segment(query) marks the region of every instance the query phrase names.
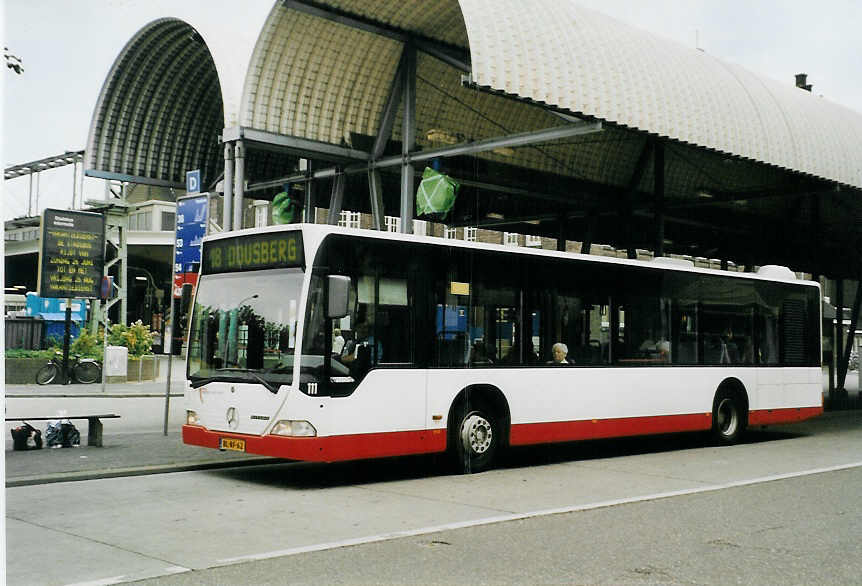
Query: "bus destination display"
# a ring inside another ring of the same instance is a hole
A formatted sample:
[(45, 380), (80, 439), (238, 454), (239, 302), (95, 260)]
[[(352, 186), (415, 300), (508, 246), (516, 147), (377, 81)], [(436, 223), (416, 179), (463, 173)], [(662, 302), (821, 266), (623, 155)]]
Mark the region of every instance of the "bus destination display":
[(39, 258), (39, 280), (38, 289), (41, 297), (52, 298), (99, 298), (104, 261), (104, 217), (99, 213), (46, 209), (43, 214), (41, 226), (42, 234), (41, 239), (42, 245)]
[(301, 232), (277, 232), (209, 241), (204, 244), (202, 274), (209, 274), (227, 272), (303, 266), (304, 256)]

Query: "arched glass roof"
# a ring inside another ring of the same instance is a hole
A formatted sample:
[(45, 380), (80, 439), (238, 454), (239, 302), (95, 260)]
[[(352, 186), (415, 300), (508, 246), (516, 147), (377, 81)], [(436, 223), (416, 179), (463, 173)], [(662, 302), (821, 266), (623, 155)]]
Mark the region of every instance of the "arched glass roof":
[(91, 123), (86, 152), (86, 165), (92, 175), (158, 184), (183, 186), (186, 170), (201, 168), (203, 183), (211, 182), (220, 172), (220, 149), (217, 138), (223, 126), (224, 115), (219, 77), (207, 45), (191, 25), (178, 19), (166, 18), (152, 22), (139, 31), (118, 56), (102, 88)]
[(862, 115), (785, 83), (764, 78), (698, 50), (665, 40), (570, 2), (535, 0), (527, 11), (519, 0), (461, 0), (471, 50), (473, 83), (483, 87), (683, 142), (860, 188), (862, 184)]

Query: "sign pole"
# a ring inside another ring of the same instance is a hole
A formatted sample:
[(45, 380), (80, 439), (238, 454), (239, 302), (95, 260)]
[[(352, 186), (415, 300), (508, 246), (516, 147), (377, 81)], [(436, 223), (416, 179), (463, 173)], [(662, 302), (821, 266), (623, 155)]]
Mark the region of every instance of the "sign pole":
[(63, 350), (63, 376), (62, 380), (64, 385), (68, 385), (70, 382), (69, 356), (71, 321), (72, 298), (66, 298), (64, 333)]
[[(173, 337), (175, 316), (175, 304), (174, 291), (175, 285), (172, 272), (172, 279), (169, 299), (170, 305), (169, 320), (165, 329), (165, 342), (167, 342), (167, 350), (168, 362), (166, 378), (163, 435), (168, 436), (169, 409), (170, 403), (170, 395), (172, 372), (173, 352), (172, 348), (174, 343)], [(175, 226), (174, 251), (172, 255), (172, 259), (176, 259), (176, 228)]]
[(175, 318), (174, 313), (174, 302), (173, 295), (171, 295), (171, 308), (169, 322), (166, 328), (166, 333), (165, 337), (167, 340), (169, 332), (171, 334), (170, 338), (171, 342), (168, 348), (168, 357), (167, 376), (165, 394), (165, 401), (164, 420), (163, 435), (167, 436), (168, 432), (169, 407), (170, 403), (170, 389), (171, 385), (173, 353), (172, 351), (173, 341), (172, 330), (173, 332), (173, 323)]

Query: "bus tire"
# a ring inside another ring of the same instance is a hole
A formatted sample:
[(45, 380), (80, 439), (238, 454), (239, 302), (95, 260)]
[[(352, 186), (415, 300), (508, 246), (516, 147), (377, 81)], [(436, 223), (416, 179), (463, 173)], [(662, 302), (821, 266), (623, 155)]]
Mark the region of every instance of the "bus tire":
[(465, 404), (462, 408), (456, 410), (455, 427), (451, 430), (452, 436), (453, 454), (457, 472), (466, 474), (484, 471), (491, 467), (498, 449), (502, 436), (499, 425), (491, 411), (480, 405)]
[(720, 445), (732, 445), (738, 443), (745, 431), (747, 416), (744, 403), (738, 394), (727, 390), (719, 390), (714, 400), (712, 418), (712, 435), (716, 443)]

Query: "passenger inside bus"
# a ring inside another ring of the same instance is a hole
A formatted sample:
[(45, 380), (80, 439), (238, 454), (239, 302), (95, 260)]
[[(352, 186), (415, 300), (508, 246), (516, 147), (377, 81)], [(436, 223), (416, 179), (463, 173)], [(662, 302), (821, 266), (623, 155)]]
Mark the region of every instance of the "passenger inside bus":
[(568, 353), (568, 349), (567, 345), (561, 342), (557, 342), (552, 347), (552, 352), (553, 358), (545, 364), (556, 365), (568, 365), (575, 363), (567, 357)]
[(719, 362), (722, 364), (733, 364), (739, 362), (739, 354), (738, 347), (734, 340), (732, 328), (729, 326), (722, 332), (721, 339), (721, 353)]
[(494, 363), (490, 357), (484, 341), (480, 339), (475, 341), (472, 347), (471, 347), (469, 363), (472, 365), (490, 365)]

